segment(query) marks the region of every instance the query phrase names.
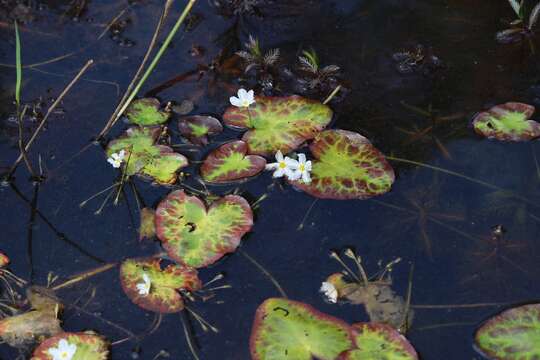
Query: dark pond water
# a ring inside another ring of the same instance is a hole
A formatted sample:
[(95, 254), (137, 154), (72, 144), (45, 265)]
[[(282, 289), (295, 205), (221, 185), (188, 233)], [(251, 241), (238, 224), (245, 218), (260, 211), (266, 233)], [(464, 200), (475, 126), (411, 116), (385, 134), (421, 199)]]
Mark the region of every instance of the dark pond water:
[[(540, 290), (538, 275), (540, 209), (538, 205), (540, 178), (537, 143), (505, 144), (478, 138), (468, 124), (476, 111), (507, 101), (540, 104), (540, 63), (528, 44), (499, 45), (493, 37), (514, 14), (504, 0), (449, 0), (321, 1), (295, 0), (291, 1), (260, 1), (258, 11), (237, 17), (223, 17), (205, 0), (196, 4), (190, 27), (180, 31), (142, 92), (214, 59), (222, 48), (235, 52), (251, 33), (259, 38), (263, 48), (281, 48), (283, 64), (292, 64), (301, 49), (316, 48), (322, 63), (340, 65), (347, 91), (331, 104), (336, 112), (335, 127), (361, 132), (385, 153), (455, 171), (522, 195), (528, 202), (502, 195), (487, 187), (423, 167), (392, 162), (398, 176), (391, 193), (366, 201), (320, 201), (272, 180), (268, 173), (240, 186), (244, 195), (251, 200), (268, 195), (257, 210), (254, 229), (242, 242), (241, 250), (258, 261), (278, 280), (290, 298), (312, 304), (320, 310), (352, 322), (368, 320), (360, 306), (326, 304), (317, 290), (326, 276), (342, 269), (328, 255), (330, 250), (353, 246), (362, 256), (370, 274), (395, 257), (404, 259), (394, 270), (395, 291), (406, 294), (410, 265), (414, 264), (412, 303), (418, 305), (493, 303), (516, 304), (534, 300)], [(103, 199), (96, 199), (81, 209), (78, 203), (113, 183), (118, 174), (110, 167), (100, 146), (88, 145), (105, 124), (141, 60), (161, 11), (162, 1), (33, 1), (28, 14), (13, 1), (0, 2), (0, 93), (0, 167), (4, 172), (17, 157), (17, 123), (13, 122), (15, 69), (3, 65), (14, 63), (13, 16), (26, 20), (21, 29), (23, 64), (33, 64), (75, 53), (57, 61), (24, 69), (23, 102), (47, 107), (88, 58), (96, 62), (66, 97), (28, 154), (37, 170), (39, 157), (46, 179), (36, 189), (22, 163), (11, 186), (0, 187), (1, 249), (12, 258), (11, 271), (36, 284), (45, 285), (50, 272), (63, 278), (99, 266), (101, 262), (115, 262), (128, 257), (145, 256), (159, 251), (156, 243), (137, 241), (138, 213), (132, 192), (116, 208), (109, 203), (99, 215), (93, 215)], [(200, 359), (249, 359), (248, 340), (255, 309), (266, 298), (280, 295), (267, 277), (238, 252), (199, 273), (204, 281), (223, 271), (232, 289), (218, 291), (212, 300), (191, 304), (192, 308), (220, 330), (219, 334), (205, 333), (193, 322)], [(472, 333), (477, 325), (502, 307), (487, 306), (471, 308), (417, 309), (408, 337), (424, 359), (480, 359), (472, 348)], [(116, 269), (58, 293), (65, 302), (86, 305), (85, 310), (139, 334), (150, 327), (155, 316), (135, 306), (122, 292)], [(158, 94), (162, 100), (193, 100), (197, 113), (222, 114), (238, 84), (232, 76), (212, 83), (208, 74), (182, 81)], [(154, 333), (137, 342), (124, 342), (112, 347), (112, 359), (129, 359), (133, 350), (140, 347), (140, 358), (152, 359), (163, 349), (174, 359), (191, 359), (179, 315), (168, 315)], [(74, 331), (92, 328), (116, 342), (127, 335), (95, 317), (67, 307), (63, 328)], [(411, 74), (399, 73), (391, 54), (414, 49), (419, 45), (439, 58), (443, 67), (421, 61)], [(145, 204), (154, 206), (170, 189), (135, 180)], [(124, 9), (125, 26), (116, 37), (110, 31), (97, 40), (108, 23)], [(500, 224), (507, 230), (501, 243), (490, 241), (492, 227)], [(408, 109), (403, 103), (436, 111), (431, 119)], [(19, 352), (0, 344), (0, 359), (15, 359)], [(26, 139), (38, 125), (29, 117), (24, 125)], [(167, 28), (183, 7), (183, 1), (176, 2)], [(189, 54), (194, 45), (206, 49), (200, 57)], [(34, 198), (41, 215), (32, 216), (30, 203)], [(109, 135), (116, 136), (126, 127), (119, 123)], [(219, 194), (231, 188), (218, 187), (211, 190)], [(222, 138), (239, 135), (228, 131)], [(186, 152), (192, 159), (202, 156)]]

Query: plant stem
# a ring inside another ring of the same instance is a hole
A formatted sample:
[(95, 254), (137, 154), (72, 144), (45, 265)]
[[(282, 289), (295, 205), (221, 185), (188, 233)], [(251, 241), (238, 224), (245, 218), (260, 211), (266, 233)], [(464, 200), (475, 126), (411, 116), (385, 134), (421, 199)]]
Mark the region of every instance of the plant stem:
[(22, 77), (21, 53), (21, 45), (18, 27), (17, 20), (14, 23), (15, 28), (16, 46), (16, 86), (15, 97), (17, 108), (17, 112), (19, 115), (21, 89)]
[[(150, 75), (153, 71), (178, 30), (191, 10), (197, 0), (189, 0), (189, 1), (172, 29), (169, 33), (148, 67), (137, 84), (123, 103), (120, 109), (112, 119), (105, 127), (99, 135), (98, 138), (104, 136), (108, 131), (115, 124), (125, 111), (131, 102), (135, 97)], [(158, 27), (162, 27), (159, 24)]]
[[(93, 60), (89, 60), (81, 69), (68, 85), (64, 89), (55, 101), (48, 109), (43, 119), (39, 125), (34, 132), (32, 136), (27, 143), (24, 149), (27, 154), (30, 147), (38, 135), (45, 125), (50, 115), (53, 111), (60, 103), (73, 86), (80, 78), (93, 63)], [(23, 159), (23, 154), (20, 154), (19, 156), (11, 167), (6, 177), (8, 179), (10, 179), (16, 169), (18, 165)]]

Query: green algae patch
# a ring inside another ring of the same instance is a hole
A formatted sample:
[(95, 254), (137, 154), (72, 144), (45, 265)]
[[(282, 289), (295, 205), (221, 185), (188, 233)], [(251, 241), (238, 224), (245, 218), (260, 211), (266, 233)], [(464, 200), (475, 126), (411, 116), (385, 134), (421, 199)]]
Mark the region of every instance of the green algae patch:
[(208, 155), (201, 167), (201, 175), (204, 180), (211, 183), (226, 183), (241, 180), (255, 176), (265, 169), (266, 161), (263, 157), (256, 155), (247, 155), (248, 146), (245, 142), (240, 140), (227, 143), (219, 147)]
[(513, 308), (506, 310), (485, 322), (476, 332), (475, 337), (475, 345), (476, 349), (489, 359), (511, 360), (534, 359), (540, 358), (540, 304), (531, 304)]
[(209, 137), (219, 134), (223, 131), (223, 127), (218, 119), (211, 116), (197, 115), (192, 116), (188, 116), (181, 118), (178, 122), (178, 127), (180, 134), (192, 144), (203, 146), (207, 145), (209, 141)]
[(389, 191), (395, 179), (394, 171), (382, 153), (378, 150), (364, 137), (357, 133), (343, 130), (327, 130), (319, 133), (310, 146), (310, 151), (315, 159), (312, 161), (311, 182), (307, 183), (299, 181), (289, 181), (296, 187), (318, 198), (333, 199), (364, 199), (383, 194)]
[(83, 360), (106, 360), (110, 358), (109, 353), (109, 343), (102, 337), (90, 332), (78, 333), (65, 332), (48, 339), (41, 343), (35, 350), (33, 354), (32, 360), (53, 360), (60, 359)]
[(352, 326), (355, 342), (358, 348), (349, 350), (342, 354), (339, 359), (342, 360), (417, 360), (418, 356), (412, 345), (399, 332), (389, 325), (377, 323), (357, 323)]
[(476, 133), (485, 137), (502, 141), (511, 141), (515, 142), (522, 141), (528, 141), (540, 137), (540, 124), (535, 121), (529, 119), (533, 114), (536, 109), (532, 106), (527, 104), (514, 102), (511, 102), (495, 106), (485, 112), (482, 112), (475, 116), (472, 123)]
[(109, 143), (106, 150), (107, 156), (111, 157), (114, 154), (119, 154), (123, 149), (126, 154), (124, 164), (125, 171), (127, 176), (136, 175), (151, 179), (159, 184), (172, 184), (176, 182), (177, 178), (177, 172), (182, 168), (188, 165), (188, 161), (186, 157), (173, 151), (169, 146), (156, 144), (161, 132), (161, 127), (131, 127), (126, 130), (125, 134)]
[(243, 197), (235, 195), (228, 195), (215, 201), (207, 208), (205, 203), (197, 197), (188, 195), (182, 190), (177, 190), (169, 194), (157, 207), (155, 223), (157, 236), (170, 257), (181, 264), (197, 268), (203, 267), (211, 264), (218, 260), (228, 253), (234, 252), (238, 246), (243, 235), (249, 231), (253, 224), (253, 216), (252, 211), (248, 203)]
[(147, 126), (160, 125), (168, 121), (169, 117), (169, 113), (160, 110), (160, 101), (154, 98), (144, 98), (142, 99), (134, 100), (129, 106), (126, 111), (126, 115), (130, 123), (142, 126)]
[(278, 150), (285, 154), (295, 149), (308, 140), (313, 138), (329, 124), (332, 118), (332, 111), (328, 106), (316, 101), (298, 96), (291, 96), (287, 97), (256, 97), (256, 103), (248, 108), (229, 107), (223, 116), (224, 123), (228, 126), (239, 129), (247, 130), (242, 139), (248, 144), (248, 153), (266, 156), (274, 155)]
[(201, 282), (195, 269), (181, 265), (171, 264), (163, 269), (160, 267), (161, 259), (153, 258), (146, 259), (129, 259), (124, 261), (120, 268), (120, 277), (122, 288), (131, 301), (145, 310), (161, 313), (172, 313), (184, 310), (184, 302), (181, 291), (194, 291), (199, 290), (202, 286)]
[(251, 355), (254, 360), (284, 359), (299, 360), (310, 360), (314, 358), (325, 360), (336, 359), (341, 353), (354, 347), (351, 329), (348, 324), (341, 320), (320, 312), (309, 305), (303, 303), (281, 298), (270, 298), (261, 304), (256, 312), (250, 340), (250, 347)]

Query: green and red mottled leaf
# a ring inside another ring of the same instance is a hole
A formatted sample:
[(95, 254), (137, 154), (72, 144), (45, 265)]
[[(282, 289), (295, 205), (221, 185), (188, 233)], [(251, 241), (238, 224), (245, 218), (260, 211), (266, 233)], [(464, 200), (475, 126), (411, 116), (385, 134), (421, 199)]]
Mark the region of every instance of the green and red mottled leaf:
[(522, 103), (510, 102), (504, 104), (495, 106), (486, 112), (482, 112), (475, 116), (472, 123), (475, 131), (478, 134), (491, 139), (495, 139), (503, 141), (527, 141), (540, 137), (540, 124), (535, 121), (529, 119), (536, 109), (533, 106)]
[(9, 257), (4, 253), (0, 251), (0, 268), (5, 267), (8, 265), (9, 265), (10, 261)]
[(125, 113), (130, 122), (131, 123), (143, 126), (148, 126), (159, 125), (165, 123), (169, 118), (169, 113), (160, 110), (160, 104), (159, 100), (152, 98), (145, 98), (132, 101)]
[(266, 161), (263, 157), (256, 155), (247, 155), (247, 144), (243, 141), (239, 140), (227, 143), (221, 146), (209, 154), (201, 167), (201, 175), (205, 181), (213, 183), (226, 183), (244, 179), (255, 176), (265, 169)]
[(194, 196), (189, 196), (182, 190), (171, 192), (158, 206), (156, 212), (156, 233), (170, 257), (183, 264), (197, 268), (203, 267), (213, 263), (228, 253), (234, 252), (239, 244), (242, 236), (250, 230), (253, 224), (253, 216), (252, 211), (248, 203), (242, 196), (230, 195), (220, 198), (212, 203), (208, 209), (202, 200)]
[(395, 179), (394, 171), (381, 152), (374, 147), (366, 138), (357, 133), (343, 130), (327, 130), (320, 133), (314, 140), (310, 146), (311, 153), (316, 158), (312, 161), (311, 182), (306, 184), (301, 181), (289, 181), (295, 186), (315, 197), (329, 199), (364, 199), (383, 194), (389, 191)]
[(155, 211), (151, 208), (142, 208), (140, 212), (139, 240), (148, 239), (152, 239), (155, 235)]
[(124, 135), (115, 140), (111, 141), (108, 145), (106, 152), (109, 157), (114, 153), (118, 153), (123, 149), (126, 153), (125, 163), (127, 163), (126, 175), (130, 176), (135, 174), (143, 177), (150, 178), (154, 181), (161, 184), (172, 184), (177, 180), (177, 171), (189, 164), (187, 158), (180, 154), (175, 152), (168, 146), (155, 144), (161, 132), (161, 128), (157, 127), (144, 128), (136, 127), (132, 127), (126, 130)]
[(342, 354), (339, 358), (341, 360), (418, 360), (418, 356), (415, 350), (405, 337), (392, 327), (386, 324), (374, 323), (358, 323), (352, 325), (355, 341), (357, 348), (349, 350)]
[(310, 360), (314, 358), (325, 360), (336, 359), (339, 354), (354, 347), (350, 326), (341, 320), (320, 312), (309, 305), (303, 303), (281, 298), (270, 298), (261, 304), (256, 312), (250, 339), (250, 351), (253, 360), (283, 359), (300, 360)]
[[(171, 313), (178, 312), (184, 309), (184, 302), (180, 290), (194, 291), (199, 290), (202, 286), (196, 270), (186, 266), (173, 264), (169, 265), (163, 270), (160, 265), (161, 259), (153, 258), (145, 259), (128, 259), (123, 262), (120, 269), (120, 278), (123, 290), (134, 303), (144, 309), (155, 312), (162, 313)], [(145, 283), (143, 274), (146, 274), (150, 280), (150, 290), (148, 294), (140, 294), (137, 285)]]
[(224, 114), (223, 119), (226, 125), (235, 128), (248, 130), (241, 139), (248, 144), (248, 153), (266, 156), (274, 155), (279, 150), (285, 154), (295, 149), (324, 129), (330, 122), (332, 118), (332, 111), (328, 106), (316, 101), (297, 96), (287, 97), (256, 97), (256, 103), (249, 108), (229, 107)]
[(485, 322), (476, 332), (475, 337), (475, 348), (489, 359), (504, 360), (511, 360), (534, 359), (540, 358), (540, 304), (530, 304), (506, 310)]
[(197, 145), (204, 146), (208, 144), (208, 137), (219, 134), (224, 130), (219, 120), (211, 116), (206, 116), (196, 115), (194, 116), (189, 116), (181, 118), (178, 122), (178, 128), (182, 136), (186, 138), (190, 143)]
[(44, 341), (34, 350), (32, 360), (53, 360), (53, 356), (49, 354), (49, 349), (58, 348), (60, 341), (64, 340), (68, 342), (69, 345), (76, 345), (76, 351), (71, 359), (74, 360), (106, 360), (110, 358), (109, 353), (109, 342), (100, 336), (90, 332), (82, 333), (83, 332), (77, 333), (64, 332), (59, 334)]

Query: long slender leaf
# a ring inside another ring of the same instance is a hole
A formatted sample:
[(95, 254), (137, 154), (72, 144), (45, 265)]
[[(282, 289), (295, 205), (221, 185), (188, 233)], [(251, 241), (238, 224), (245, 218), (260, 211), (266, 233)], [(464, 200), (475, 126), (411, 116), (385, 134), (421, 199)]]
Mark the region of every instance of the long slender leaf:
[(15, 28), (16, 46), (16, 84), (15, 97), (17, 108), (21, 107), (20, 106), (21, 85), (22, 81), (22, 76), (21, 53), (21, 46), (18, 25), (16, 21), (14, 23)]
[(530, 31), (534, 26), (538, 20), (540, 15), (540, 1), (532, 10), (529, 17), (529, 23), (528, 27)]
[(520, 15), (521, 11), (521, 7), (520, 3), (516, 0), (508, 0), (513, 9), (517, 16), (521, 19), (522, 17)]

